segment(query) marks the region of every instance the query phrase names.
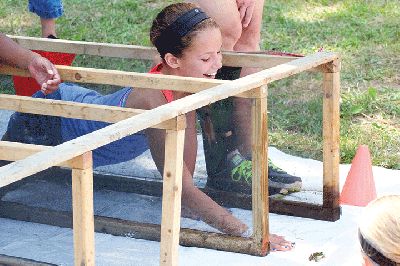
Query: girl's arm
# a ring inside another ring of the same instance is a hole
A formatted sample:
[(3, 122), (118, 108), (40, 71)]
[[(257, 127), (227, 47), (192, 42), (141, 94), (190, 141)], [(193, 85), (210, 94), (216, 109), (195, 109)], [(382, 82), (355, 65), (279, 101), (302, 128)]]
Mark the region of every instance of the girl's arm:
[[(184, 156), (182, 190), (182, 204), (200, 217), (205, 222), (223, 232), (234, 235), (240, 235), (247, 230), (247, 226), (235, 217), (224, 208), (219, 205), (194, 185), (192, 177), (193, 175), (196, 161), (197, 149), (197, 137), (195, 125), (195, 112), (191, 112), (186, 115), (187, 123), (187, 127), (185, 133)], [(160, 145), (160, 143), (164, 143), (165, 137), (165, 133), (158, 130), (149, 129), (148, 136), (153, 157), (157, 165), (160, 172), (162, 172), (164, 163), (164, 145)]]
[[(195, 186), (192, 179), (196, 162), (197, 150), (196, 115), (194, 111), (186, 114), (186, 122), (187, 126), (185, 132), (184, 155), (184, 160), (182, 178), (182, 205), (190, 209), (190, 211), (199, 216), (202, 220), (221, 231), (225, 233), (236, 235), (240, 235), (247, 230), (247, 226), (231, 214), (224, 208), (220, 206), (199, 189)], [(145, 109), (151, 109), (166, 103), (165, 97), (159, 91), (142, 89), (135, 89), (130, 95), (127, 102), (127, 107)], [(147, 129), (146, 132), (152, 156), (160, 173), (163, 173), (165, 146), (165, 131), (160, 129)]]

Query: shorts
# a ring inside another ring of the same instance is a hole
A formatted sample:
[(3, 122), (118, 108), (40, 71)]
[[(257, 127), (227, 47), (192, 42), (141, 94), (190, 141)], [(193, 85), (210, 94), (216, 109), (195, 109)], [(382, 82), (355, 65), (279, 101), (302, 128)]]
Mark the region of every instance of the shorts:
[(63, 5), (61, 1), (62, 0), (29, 0), (28, 8), (30, 12), (36, 13), (40, 18), (47, 19), (52, 19), (60, 17), (63, 13)]

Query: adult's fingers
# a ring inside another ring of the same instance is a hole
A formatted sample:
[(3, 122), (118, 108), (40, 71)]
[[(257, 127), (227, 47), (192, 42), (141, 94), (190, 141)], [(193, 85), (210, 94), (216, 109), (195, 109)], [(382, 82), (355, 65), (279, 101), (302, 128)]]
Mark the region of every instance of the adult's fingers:
[(47, 95), (48, 93), (47, 88), (47, 84), (45, 83), (43, 83), (41, 87), (41, 92), (42, 90), (43, 94)]
[(243, 21), (243, 19), (245, 16), (247, 7), (245, 5), (241, 5), (238, 10), (240, 15), (240, 20)]
[(248, 26), (250, 23), (253, 15), (255, 3), (253, 3), (251, 4), (246, 8), (246, 12), (245, 13), (244, 18), (242, 18), (242, 24), (243, 28), (249, 27)]
[(57, 89), (61, 81), (60, 76), (57, 70), (54, 66), (55, 65), (51, 65), (52, 69), (49, 69), (48, 72), (48, 79), (46, 83), (47, 83), (47, 89), (51, 91), (51, 92)]

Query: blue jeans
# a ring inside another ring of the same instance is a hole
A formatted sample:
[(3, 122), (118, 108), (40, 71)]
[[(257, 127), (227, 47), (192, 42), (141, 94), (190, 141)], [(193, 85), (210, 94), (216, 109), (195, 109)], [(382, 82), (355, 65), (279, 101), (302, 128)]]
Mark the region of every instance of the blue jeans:
[(29, 0), (29, 4), (28, 5), (29, 11), (37, 14), (40, 18), (47, 19), (51, 19), (60, 17), (63, 13), (63, 8), (62, 1), (60, 0)]
[[(110, 124), (103, 122), (59, 117), (44, 115), (29, 114), (16, 112), (11, 116), (6, 133), (2, 140), (9, 141), (41, 145), (53, 146), (73, 139), (103, 128)], [(84, 88), (74, 84), (61, 83), (57, 91), (45, 96), (39, 89), (32, 97), (35, 98), (44, 98), (48, 99), (69, 101), (83, 103), (99, 104), (103, 105), (124, 107), (126, 99), (131, 91), (131, 88), (123, 88), (111, 94), (106, 95), (102, 95), (95, 91)], [(147, 138), (143, 132), (139, 132), (134, 134), (100, 147), (93, 151), (93, 163), (95, 167), (100, 166), (114, 164), (130, 160), (140, 155), (149, 148)]]

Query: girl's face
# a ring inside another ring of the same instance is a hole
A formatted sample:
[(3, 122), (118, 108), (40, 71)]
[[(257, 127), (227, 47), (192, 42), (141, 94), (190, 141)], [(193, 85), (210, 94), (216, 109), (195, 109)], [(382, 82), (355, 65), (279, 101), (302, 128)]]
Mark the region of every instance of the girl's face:
[(175, 75), (191, 77), (206, 78), (215, 78), (218, 69), (222, 67), (222, 57), (221, 52), (222, 40), (221, 31), (217, 28), (209, 28), (197, 33), (192, 40), (191, 46), (184, 50), (182, 56), (177, 59), (177, 66)]

